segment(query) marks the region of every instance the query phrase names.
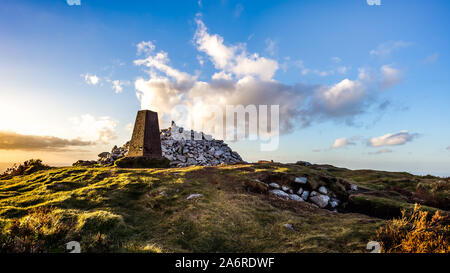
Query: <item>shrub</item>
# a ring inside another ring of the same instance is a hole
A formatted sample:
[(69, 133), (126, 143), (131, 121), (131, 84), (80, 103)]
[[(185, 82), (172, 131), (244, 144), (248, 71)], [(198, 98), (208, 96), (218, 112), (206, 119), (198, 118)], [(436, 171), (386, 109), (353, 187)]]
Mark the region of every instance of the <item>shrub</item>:
[(0, 246), (1, 252), (16, 253), (35, 253), (50, 252), (56, 249), (64, 250), (64, 243), (69, 242), (65, 239), (69, 231), (73, 228), (73, 224), (69, 221), (65, 221), (61, 214), (56, 213), (50, 208), (38, 208), (29, 212), (28, 216), (26, 216), (20, 219), (14, 219), (5, 227), (0, 241), (1, 247)]
[(385, 227), (380, 228), (374, 240), (379, 242), (383, 252), (392, 253), (450, 253), (450, 229), (448, 216), (444, 216), (437, 210), (432, 217), (428, 217), (428, 212), (421, 210), (420, 206), (416, 204), (413, 211), (409, 214), (404, 210), (401, 217), (397, 219), (389, 220)]
[(41, 170), (46, 170), (51, 168), (47, 165), (43, 164), (41, 159), (30, 159), (19, 165), (16, 164), (12, 167), (7, 169), (4, 173), (0, 175), (0, 178), (9, 179), (15, 176), (22, 175), (28, 175)]

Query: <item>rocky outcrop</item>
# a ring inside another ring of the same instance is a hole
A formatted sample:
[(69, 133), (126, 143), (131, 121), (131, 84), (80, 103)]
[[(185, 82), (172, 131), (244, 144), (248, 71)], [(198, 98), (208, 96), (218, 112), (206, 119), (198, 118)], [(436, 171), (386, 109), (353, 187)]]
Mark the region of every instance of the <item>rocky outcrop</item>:
[[(161, 130), (161, 141), (162, 155), (170, 161), (170, 166), (177, 167), (183, 167), (195, 165), (206, 166), (213, 166), (221, 164), (232, 164), (244, 162), (239, 154), (231, 149), (223, 140), (216, 140), (202, 132), (198, 132), (191, 130), (186, 130), (182, 127), (178, 127), (173, 121), (171, 127)], [(106, 165), (112, 164), (117, 160), (127, 155), (129, 148), (129, 141), (121, 147), (114, 146), (111, 152), (103, 152), (98, 155), (98, 163)]]

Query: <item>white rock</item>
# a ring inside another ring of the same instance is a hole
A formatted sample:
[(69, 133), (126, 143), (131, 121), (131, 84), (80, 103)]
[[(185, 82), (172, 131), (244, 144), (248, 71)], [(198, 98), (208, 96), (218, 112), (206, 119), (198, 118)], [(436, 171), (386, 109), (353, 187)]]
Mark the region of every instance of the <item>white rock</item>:
[(203, 194), (199, 194), (198, 193), (194, 194), (191, 194), (185, 199), (189, 200), (198, 198), (203, 197)]
[(291, 200), (297, 201), (301, 202), (304, 201), (301, 197), (295, 194), (290, 194), (289, 197)]
[(281, 189), (286, 192), (289, 192), (290, 188), (287, 186), (282, 186)]
[(292, 224), (286, 223), (288, 224), (284, 224), (284, 227), (290, 230), (295, 231), (295, 230)]
[(269, 186), (276, 189), (280, 189), (280, 185), (276, 183), (270, 183)]
[(308, 199), (309, 195), (309, 191), (305, 191), (307, 190), (303, 191), (302, 196), (301, 194), (302, 199), (306, 201)]
[(326, 195), (318, 194), (317, 195), (310, 197), (310, 200), (321, 208), (323, 208), (327, 206), (330, 199), (330, 197)]
[(351, 183), (350, 188), (352, 191), (357, 191), (358, 189), (357, 185), (353, 184), (352, 185)]
[(317, 195), (319, 194), (315, 191), (312, 191), (310, 195), (312, 197)]
[(318, 191), (321, 193), (326, 195), (327, 193), (328, 195), (328, 191), (326, 187), (322, 186), (320, 187), (319, 187)]
[(329, 203), (331, 207), (332, 208), (336, 208), (339, 204), (339, 200), (332, 198), (330, 202)]
[(296, 177), (295, 180), (296, 183), (305, 184), (307, 183), (307, 178), (305, 177)]
[(303, 188), (300, 188), (297, 192), (298, 195), (302, 195), (303, 191)]
[(290, 197), (288, 196), (290, 195), (281, 190), (272, 190), (270, 191), (269, 192), (269, 193), (276, 196), (284, 199), (289, 199)]

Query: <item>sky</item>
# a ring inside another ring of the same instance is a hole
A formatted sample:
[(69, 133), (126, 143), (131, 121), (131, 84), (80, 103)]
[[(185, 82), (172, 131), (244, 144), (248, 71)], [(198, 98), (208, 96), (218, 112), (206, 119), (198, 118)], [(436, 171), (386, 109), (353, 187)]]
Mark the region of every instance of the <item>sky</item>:
[[(306, 161), (356, 169), (373, 169), (450, 176), (450, 80), (448, 76), (450, 39), (450, 1), (403, 0), (237, 1), (226, 0), (160, 1), (44, 0), (40, 1), (2, 0), (0, 9), (0, 166), (39, 157), (50, 165), (69, 165), (80, 159), (96, 159), (98, 153), (109, 150), (115, 145), (121, 145), (131, 138), (132, 126), (138, 110), (149, 109), (158, 112), (162, 129), (173, 119), (189, 129), (195, 120), (206, 120), (209, 114), (206, 105), (280, 105), (280, 136), (278, 148), (270, 151), (261, 151), (261, 140), (238, 139), (227, 143), (246, 160), (252, 162), (262, 159), (284, 162)], [(181, 104), (189, 111), (186, 115), (173, 117), (173, 109)]]

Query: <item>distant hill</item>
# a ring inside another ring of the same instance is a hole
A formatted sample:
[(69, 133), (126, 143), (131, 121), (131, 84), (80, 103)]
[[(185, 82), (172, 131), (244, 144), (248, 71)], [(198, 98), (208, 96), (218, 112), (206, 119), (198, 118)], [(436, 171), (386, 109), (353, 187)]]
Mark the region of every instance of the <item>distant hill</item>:
[[(442, 210), (446, 214), (450, 204), (450, 181), (430, 176), (416, 176), (411, 174), (365, 170), (353, 171), (328, 165), (288, 164), (267, 162), (258, 164), (224, 165), (211, 167), (195, 166), (180, 168), (156, 169), (120, 169), (112, 167), (61, 167), (0, 181), (0, 228), (21, 218), (23, 224), (16, 227), (15, 235), (34, 233), (32, 237), (15, 241), (14, 250), (27, 251), (27, 247), (32, 246), (33, 251), (65, 252), (65, 243), (79, 240), (83, 252), (314, 252), (366, 252), (367, 244), (386, 220), (399, 216), (402, 209), (410, 210), (417, 203), (422, 203), (424, 209), (431, 211)], [(302, 192), (308, 191), (312, 197), (301, 200)], [(36, 209), (26, 221), (25, 215)], [(37, 241), (29, 242), (30, 238), (42, 238)]]

